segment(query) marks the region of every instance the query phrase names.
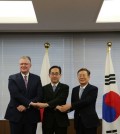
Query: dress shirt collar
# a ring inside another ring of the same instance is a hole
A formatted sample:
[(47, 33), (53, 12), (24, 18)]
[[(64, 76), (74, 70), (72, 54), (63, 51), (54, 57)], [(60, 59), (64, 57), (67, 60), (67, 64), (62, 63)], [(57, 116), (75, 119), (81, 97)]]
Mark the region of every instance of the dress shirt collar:
[(55, 86), (57, 87), (58, 83), (55, 84), (51, 83), (52, 87)]
[(29, 73), (25, 75), (26, 74), (21, 73), (21, 74), (24, 80), (24, 76), (27, 76), (27, 80), (28, 82), (29, 74)]
[(86, 86), (81, 86), (80, 84), (80, 88), (85, 89), (88, 84), (84, 85)]

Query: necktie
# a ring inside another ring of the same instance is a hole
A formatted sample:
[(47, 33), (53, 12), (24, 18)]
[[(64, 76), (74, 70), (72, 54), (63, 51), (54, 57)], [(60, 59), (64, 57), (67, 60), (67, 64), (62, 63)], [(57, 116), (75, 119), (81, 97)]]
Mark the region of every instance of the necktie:
[(53, 90), (55, 93), (56, 86), (57, 85), (53, 85)]
[(24, 79), (24, 80), (26, 88), (27, 88), (27, 76), (25, 74)]
[(81, 98), (84, 88), (82, 87), (80, 87), (79, 96), (79, 98)]

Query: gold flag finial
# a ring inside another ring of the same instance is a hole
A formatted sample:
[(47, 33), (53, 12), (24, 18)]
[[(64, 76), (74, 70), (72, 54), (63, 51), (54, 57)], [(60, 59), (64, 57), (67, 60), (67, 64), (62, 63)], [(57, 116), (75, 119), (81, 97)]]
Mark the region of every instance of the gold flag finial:
[(108, 50), (109, 51), (110, 51), (112, 46), (112, 42), (107, 42)]
[(50, 43), (46, 42), (44, 45), (44, 46), (47, 50), (50, 46)]

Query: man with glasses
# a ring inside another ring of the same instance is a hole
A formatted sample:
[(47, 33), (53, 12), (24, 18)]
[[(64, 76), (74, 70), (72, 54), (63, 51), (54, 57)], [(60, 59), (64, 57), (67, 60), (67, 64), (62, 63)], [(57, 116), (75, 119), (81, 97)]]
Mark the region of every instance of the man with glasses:
[(71, 104), (67, 104), (62, 106), (57, 106), (57, 109), (64, 113), (66, 111), (70, 109), (75, 111), (74, 114), (74, 124), (76, 132), (76, 134), (97, 134), (97, 128), (99, 125), (99, 119), (96, 110), (95, 105), (96, 107), (96, 101), (98, 92), (98, 88), (96, 86), (92, 85), (89, 83), (90, 77), (90, 71), (86, 68), (81, 68), (77, 73), (78, 80), (80, 84), (77, 86), (73, 88), (72, 93), (71, 100)]
[(44, 103), (35, 103), (32, 105), (41, 108), (46, 108), (44, 109), (43, 120), (43, 134), (67, 134), (67, 126), (69, 125), (69, 121), (68, 118), (67, 113), (63, 113), (58, 110), (56, 110), (56, 106), (58, 105), (62, 105), (66, 104), (66, 101), (68, 96), (69, 90), (69, 86), (65, 84), (61, 83), (60, 84), (61, 72), (61, 68), (58, 66), (52, 66), (49, 70), (49, 76), (51, 80), (51, 83), (44, 86), (43, 89)]

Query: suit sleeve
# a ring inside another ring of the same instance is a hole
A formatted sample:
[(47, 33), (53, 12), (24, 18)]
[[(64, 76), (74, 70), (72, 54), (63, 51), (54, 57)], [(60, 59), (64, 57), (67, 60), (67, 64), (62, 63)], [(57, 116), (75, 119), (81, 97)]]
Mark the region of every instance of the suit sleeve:
[(98, 88), (96, 87), (91, 87), (87, 93), (87, 95), (83, 98), (77, 101), (75, 101), (75, 95), (76, 97), (75, 92), (75, 90), (73, 90), (71, 99), (72, 109), (81, 109), (96, 102), (98, 92)]
[(29, 101), (36, 102), (42, 102), (43, 100), (43, 90), (40, 77), (38, 77), (36, 87), (37, 92), (36, 96), (32, 99)]

